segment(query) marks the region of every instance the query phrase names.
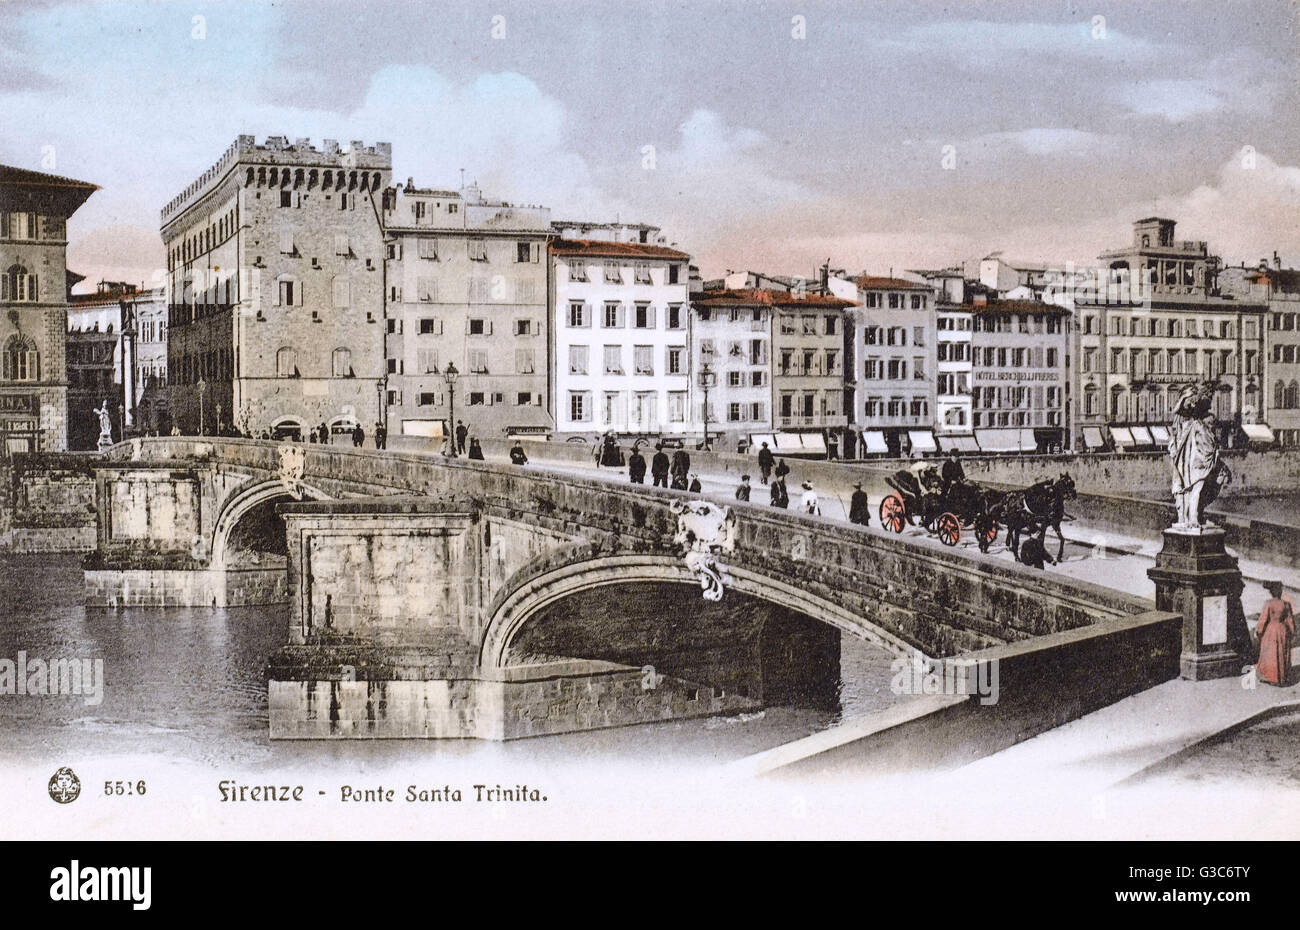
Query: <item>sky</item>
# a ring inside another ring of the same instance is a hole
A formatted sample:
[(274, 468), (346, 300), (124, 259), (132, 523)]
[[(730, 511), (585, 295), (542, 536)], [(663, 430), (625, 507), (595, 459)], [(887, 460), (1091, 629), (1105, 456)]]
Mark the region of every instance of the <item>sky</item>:
[(89, 278), (150, 282), (163, 261), (158, 211), (243, 135), (392, 142), (395, 181), (455, 188), (462, 168), (491, 198), (550, 206), (554, 218), (654, 223), (697, 260), (706, 278), (739, 269), (806, 275), (825, 260), (856, 273), (947, 266), (1000, 250), (1010, 258), (1084, 264), (1131, 240), (1131, 221), (1154, 213), (1178, 220), (1178, 238), (1202, 239), (1230, 265), (1280, 253), (1285, 265), (1300, 266), (1300, 11), (1285, 0), (1124, 2), (737, 2), (362, 0), (79, 2), (0, 0), (0, 163), (76, 177), (102, 187), (69, 222), (69, 266)]

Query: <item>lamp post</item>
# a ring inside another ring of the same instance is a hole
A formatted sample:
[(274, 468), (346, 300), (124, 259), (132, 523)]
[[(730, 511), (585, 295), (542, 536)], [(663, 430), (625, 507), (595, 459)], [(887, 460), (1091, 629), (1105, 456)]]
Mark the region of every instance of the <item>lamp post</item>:
[(204, 411), (204, 398), (206, 383), (201, 377), (196, 385), (199, 391), (200, 409), (200, 420), (198, 434), (204, 435), (205, 418)]
[(704, 363), (699, 373), (699, 384), (703, 392), (703, 419), (704, 429), (703, 448), (706, 452), (710, 449), (709, 432), (709, 413), (708, 394), (709, 390), (716, 382), (716, 375), (710, 368), (708, 363)]
[(448, 437), (449, 457), (457, 457), (454, 409), (454, 388), (459, 373), (453, 363), (448, 363), (444, 373), (444, 377), (449, 389), (449, 396), (450, 408), (448, 425), (449, 433)]

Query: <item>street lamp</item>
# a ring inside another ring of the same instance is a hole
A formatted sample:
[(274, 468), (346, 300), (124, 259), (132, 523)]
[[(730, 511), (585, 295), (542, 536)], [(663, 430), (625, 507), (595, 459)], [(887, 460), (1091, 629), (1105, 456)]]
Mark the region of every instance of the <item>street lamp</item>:
[(450, 410), (448, 423), (449, 435), (448, 440), (449, 450), (448, 457), (456, 457), (457, 453), (455, 432), (454, 401), (454, 393), (455, 383), (459, 373), (453, 363), (448, 363), (444, 373), (444, 377), (449, 389)]
[(703, 400), (703, 419), (704, 427), (703, 450), (708, 451), (710, 447), (709, 438), (709, 414), (708, 393), (710, 388), (716, 384), (716, 375), (710, 368), (708, 363), (704, 363), (699, 373), (699, 384), (704, 393)]
[(204, 435), (205, 418), (204, 411), (204, 398), (206, 383), (201, 377), (196, 385), (199, 391), (200, 407), (200, 421), (198, 435)]

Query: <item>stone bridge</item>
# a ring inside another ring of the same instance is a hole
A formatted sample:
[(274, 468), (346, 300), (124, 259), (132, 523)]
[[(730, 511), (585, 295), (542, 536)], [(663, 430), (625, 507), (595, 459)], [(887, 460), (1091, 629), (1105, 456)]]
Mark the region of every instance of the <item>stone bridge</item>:
[(864, 638), (899, 655), (953, 656), (1149, 613), (1153, 604), (1105, 588), (759, 504), (715, 504), (681, 492), (577, 478), (540, 469), (402, 453), (228, 439), (159, 438), (117, 445), (96, 470), (97, 549), (85, 561), (87, 606), (288, 604), (286, 644), (269, 662), (272, 737), (516, 737), (749, 709), (791, 698), (833, 704), (841, 632)]

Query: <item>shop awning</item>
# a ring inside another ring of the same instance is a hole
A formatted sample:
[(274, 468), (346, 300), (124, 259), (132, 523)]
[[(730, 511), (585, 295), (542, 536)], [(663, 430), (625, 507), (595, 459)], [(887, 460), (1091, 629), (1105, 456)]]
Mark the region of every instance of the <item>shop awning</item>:
[(973, 435), (970, 436), (964, 436), (956, 437), (958, 444), (957, 448), (963, 452), (979, 453), (980, 449), (977, 441)]
[(1149, 430), (1143, 426), (1133, 426), (1131, 431), (1135, 444), (1145, 446), (1154, 445), (1154, 440)]
[(775, 444), (775, 450), (782, 452), (798, 452), (803, 451), (803, 445), (798, 434), (792, 433), (777, 433), (773, 436)]
[(826, 454), (827, 448), (824, 437), (820, 432), (816, 433), (807, 433), (797, 434), (802, 444), (803, 451), (811, 453)]
[(1022, 428), (1020, 431), (1019, 444), (1020, 442), (1020, 451), (1027, 452), (1036, 452), (1038, 447), (1038, 442), (1034, 429), (1030, 428)]
[(889, 449), (886, 441), (883, 432), (878, 430), (868, 430), (862, 432), (861, 435), (865, 450), (868, 454), (888, 453)]
[(975, 431), (975, 438), (981, 451), (988, 452), (1021, 452), (1021, 429), (984, 429)]
[(1248, 423), (1242, 425), (1242, 429), (1250, 441), (1270, 444), (1276, 441), (1272, 429), (1265, 424)]
[(1170, 440), (1170, 436), (1167, 427), (1159, 425), (1152, 425), (1150, 429), (1154, 443), (1163, 446), (1167, 446)]
[(913, 453), (937, 452), (938, 448), (933, 433), (929, 430), (909, 430), (908, 434)]
[(444, 438), (444, 424), (442, 420), (428, 420), (402, 419), (402, 435), (427, 437), (437, 439)]
[(1111, 437), (1117, 449), (1130, 448), (1137, 444), (1130, 430), (1124, 427), (1112, 426), (1110, 429)]
[(1104, 448), (1106, 444), (1099, 427), (1084, 427), (1083, 432), (1083, 440), (1086, 447), (1090, 449), (1097, 449)]
[(756, 452), (762, 448), (762, 444), (766, 443), (770, 451), (774, 451), (776, 447), (776, 441), (773, 434), (751, 434), (750, 438), (751, 444), (751, 449)]

